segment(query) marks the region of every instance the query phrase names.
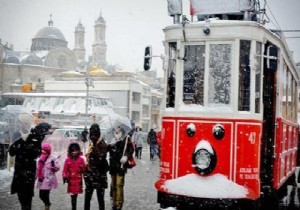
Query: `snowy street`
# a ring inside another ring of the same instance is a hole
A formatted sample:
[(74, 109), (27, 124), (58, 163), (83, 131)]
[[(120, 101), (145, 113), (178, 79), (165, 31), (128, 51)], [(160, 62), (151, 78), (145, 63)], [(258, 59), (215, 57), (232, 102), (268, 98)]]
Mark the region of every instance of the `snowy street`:
[[(126, 210), (155, 210), (159, 209), (159, 204), (157, 204), (156, 199), (157, 194), (154, 185), (159, 173), (159, 160), (150, 164), (149, 157), (149, 150), (144, 147), (142, 160), (136, 160), (137, 164), (135, 168), (128, 170), (125, 180), (125, 200), (123, 209)], [(10, 193), (10, 186), (13, 173), (3, 169), (0, 173), (0, 209), (7, 210), (17, 210), (21, 208), (16, 194), (12, 195)], [(57, 175), (59, 182), (59, 188), (55, 190), (51, 191), (50, 198), (52, 210), (64, 210), (71, 209), (71, 203), (70, 196), (66, 192), (67, 186), (62, 184), (61, 171)], [(35, 194), (32, 205), (32, 210), (40, 210), (44, 207), (42, 202), (39, 198), (39, 192), (35, 188)], [(106, 209), (111, 209), (111, 201), (109, 195), (109, 188), (105, 192), (105, 199)], [(84, 201), (84, 193), (78, 196), (77, 210), (83, 209)], [(98, 204), (97, 202), (96, 193), (94, 192), (91, 204), (91, 209), (98, 209)], [(64, 158), (60, 158), (62, 168)]]
[[(128, 170), (125, 180), (125, 200), (123, 210), (160, 210), (159, 205), (157, 202), (157, 192), (154, 186), (155, 181), (158, 179), (159, 171), (159, 162), (158, 158), (154, 163), (150, 163), (149, 158), (149, 150), (148, 147), (143, 149), (142, 160), (136, 160), (137, 164), (135, 168)], [(6, 170), (0, 170), (0, 210), (17, 210), (21, 208), (16, 194), (12, 195), (10, 193), (10, 186), (13, 173)], [(59, 188), (50, 192), (50, 200), (52, 203), (51, 210), (64, 210), (71, 209), (71, 202), (70, 197), (66, 192), (67, 186), (62, 184), (61, 169), (57, 175), (59, 182)], [(40, 210), (44, 207), (42, 202), (39, 198), (39, 192), (35, 188), (35, 194), (32, 205), (32, 210)], [(105, 199), (106, 209), (111, 210), (111, 201), (109, 195), (109, 188), (105, 192)], [(83, 209), (84, 201), (84, 193), (78, 196), (77, 210)], [(91, 209), (98, 209), (98, 205), (95, 191), (91, 203)], [(290, 208), (292, 207), (278, 207), (278, 210), (283, 210), (287, 209), (292, 210), (296, 210), (300, 207)], [(63, 157), (59, 159), (62, 168), (64, 159)], [(296, 203), (298, 203), (299, 195), (295, 194)], [(168, 208), (164, 210), (177, 210), (174, 208)], [(287, 198), (284, 202), (288, 202)], [(238, 210), (242, 210), (242, 207)], [(230, 209), (229, 207), (224, 209)]]

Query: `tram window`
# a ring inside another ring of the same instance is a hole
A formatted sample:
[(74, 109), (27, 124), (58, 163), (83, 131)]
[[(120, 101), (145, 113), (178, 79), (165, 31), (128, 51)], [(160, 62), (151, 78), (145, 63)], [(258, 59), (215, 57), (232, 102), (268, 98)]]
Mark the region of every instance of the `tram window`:
[(231, 52), (232, 47), (231, 44), (210, 44), (209, 63), (209, 74), (208, 89), (210, 93), (208, 95), (208, 103), (211, 104), (226, 104), (226, 105), (230, 104), (231, 100), (230, 95), (231, 97), (231, 88), (232, 66), (231, 62), (232, 54), (231, 56), (232, 50)]
[(166, 107), (174, 107), (175, 105), (175, 82), (176, 84), (175, 76), (176, 58), (176, 54), (177, 44), (174, 42), (170, 43), (169, 44), (169, 49), (168, 54), (169, 52), (168, 69), (167, 71), (168, 75), (168, 80), (166, 105), (168, 106)]
[(297, 122), (297, 84), (294, 78), (293, 80), (293, 106), (294, 112), (292, 113), (294, 113), (293, 117), (293, 121), (296, 122)]
[(250, 74), (250, 51), (251, 41), (244, 40), (240, 40), (240, 55), (239, 76), (239, 91), (238, 110), (241, 111), (250, 111), (250, 79), (251, 81)]
[(255, 56), (256, 62), (256, 67), (255, 72), (256, 70), (255, 81), (255, 113), (260, 113), (261, 93), (261, 63), (262, 55), (261, 57), (262, 51), (262, 44), (260, 42), (256, 42), (256, 58)]
[(285, 118), (287, 117), (287, 67), (285, 63), (283, 66), (281, 81), (282, 93), (282, 117)]
[(292, 72), (288, 71), (288, 85), (287, 83), (288, 87), (287, 85), (288, 91), (287, 90), (288, 94), (287, 101), (288, 105), (288, 109), (287, 113), (288, 115), (288, 119), (291, 120), (292, 116), (292, 80), (291, 73)]
[(190, 45), (185, 47), (185, 56), (183, 82), (183, 102), (186, 104), (192, 104), (190, 103), (196, 104), (203, 105), (204, 89), (204, 81), (205, 59), (205, 45)]

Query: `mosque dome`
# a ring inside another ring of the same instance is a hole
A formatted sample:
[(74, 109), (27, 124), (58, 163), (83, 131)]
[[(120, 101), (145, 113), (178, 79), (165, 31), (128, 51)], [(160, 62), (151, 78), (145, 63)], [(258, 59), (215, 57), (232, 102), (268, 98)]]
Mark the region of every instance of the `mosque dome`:
[(62, 32), (57, 28), (53, 26), (53, 22), (50, 15), (50, 21), (48, 21), (48, 27), (45, 27), (39, 30), (35, 36), (32, 40), (31, 51), (48, 51), (53, 48), (60, 47), (67, 47), (67, 42)]
[(28, 54), (24, 56), (21, 59), (21, 64), (33, 65), (37, 65), (42, 66), (43, 64), (43, 60), (41, 58), (34, 54)]
[(61, 31), (58, 28), (51, 26), (47, 27), (45, 27), (39, 30), (35, 36), (34, 39), (55, 39), (59, 40), (66, 41), (64, 36)]

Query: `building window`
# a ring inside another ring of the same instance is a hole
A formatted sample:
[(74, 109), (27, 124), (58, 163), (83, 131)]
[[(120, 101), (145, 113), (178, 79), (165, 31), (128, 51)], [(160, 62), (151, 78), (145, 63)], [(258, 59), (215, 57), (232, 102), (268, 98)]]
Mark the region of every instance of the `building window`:
[(141, 94), (137, 92), (132, 92), (132, 102), (136, 104), (139, 104), (141, 100)]
[(132, 111), (132, 118), (131, 116), (132, 121), (136, 122), (137, 123), (141, 122), (140, 121), (140, 112), (136, 111)]
[(151, 104), (152, 108), (159, 108), (160, 104), (160, 100), (156, 97), (152, 97)]
[(142, 108), (142, 116), (145, 117), (149, 117), (149, 106), (147, 105), (143, 105)]

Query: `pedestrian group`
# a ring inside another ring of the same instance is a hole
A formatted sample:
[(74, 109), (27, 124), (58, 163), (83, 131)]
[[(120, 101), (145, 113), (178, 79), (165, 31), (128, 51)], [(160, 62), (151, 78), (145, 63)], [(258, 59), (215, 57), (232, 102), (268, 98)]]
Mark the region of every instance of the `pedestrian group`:
[[(121, 125), (113, 129), (113, 139), (107, 144), (101, 134), (100, 128), (98, 124), (91, 124), (89, 132), (90, 145), (86, 154), (86, 159), (84, 159), (78, 142), (71, 142), (68, 147), (67, 156), (64, 162), (62, 174), (63, 184), (67, 184), (67, 193), (70, 194), (72, 210), (76, 210), (78, 194), (83, 193), (83, 179), (85, 182), (86, 190), (85, 188), (84, 210), (89, 210), (93, 192), (96, 191), (99, 206), (99, 210), (104, 210), (105, 206), (104, 197), (105, 193), (105, 189), (110, 188), (110, 195), (112, 199), (112, 210), (121, 210), (124, 202), (124, 191), (125, 175), (127, 171), (126, 165), (128, 158), (133, 156), (134, 151), (134, 147), (131, 139), (132, 131), (127, 133)], [(58, 162), (58, 158), (55, 158), (51, 153), (52, 149), (50, 143), (43, 143), (45, 136), (51, 127), (49, 123), (41, 123), (26, 133), (20, 132), (20, 138), (11, 145), (9, 149), (9, 154), (15, 157), (15, 168), (11, 188), (11, 194), (17, 193), (22, 210), (31, 210), (32, 198), (34, 195), (34, 184), (39, 191), (39, 197), (45, 205), (45, 210), (49, 210), (52, 204), (50, 201), (50, 193), (52, 189), (56, 189), (58, 185), (56, 174), (60, 169)], [(139, 138), (137, 138), (136, 146), (137, 152), (137, 158), (141, 158), (141, 149), (142, 145)], [(111, 177), (111, 184), (108, 186), (107, 172)], [(109, 164), (107, 160), (107, 153), (109, 153)]]

